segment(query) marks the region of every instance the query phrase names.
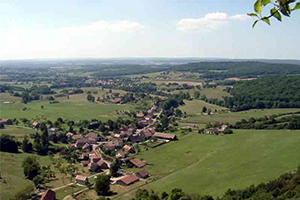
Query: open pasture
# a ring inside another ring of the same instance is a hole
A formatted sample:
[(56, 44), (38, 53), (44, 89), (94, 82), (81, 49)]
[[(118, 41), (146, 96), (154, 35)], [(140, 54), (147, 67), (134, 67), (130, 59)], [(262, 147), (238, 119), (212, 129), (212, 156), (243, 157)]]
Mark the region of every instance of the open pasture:
[(3, 135), (4, 134), (13, 136), (18, 139), (22, 139), (23, 138), (27, 135), (28, 136), (33, 133), (35, 133), (35, 130), (31, 129), (31, 128), (15, 126), (10, 125), (6, 125), (5, 128), (6, 129), (0, 129), (0, 135)]
[[(153, 190), (157, 192), (170, 191), (174, 188), (181, 188), (188, 193), (192, 193), (209, 194), (215, 196), (220, 196), (230, 188), (237, 189), (241, 189), (251, 185), (269, 181), (287, 172), (296, 169), (300, 164), (300, 159), (299, 155), (300, 149), (300, 131), (280, 130), (234, 130), (234, 134), (225, 136), (221, 136), (201, 135), (194, 132), (184, 136), (179, 136), (179, 140), (147, 151), (143, 151), (138, 157), (154, 165), (145, 167), (153, 177), (156, 176), (161, 178), (146, 185), (142, 189)], [(131, 192), (125, 194), (117, 199), (128, 199), (135, 193)]]
[(219, 86), (215, 88), (204, 88), (204, 89), (200, 91), (201, 95), (205, 95), (208, 98), (218, 99), (222, 100), (223, 98), (221, 97), (226, 96), (231, 96), (230, 94), (225, 91), (222, 91), (227, 87), (225, 86)]
[[(44, 117), (51, 120), (55, 120), (59, 117), (66, 119), (78, 120), (87, 119), (98, 119), (103, 121), (107, 121), (109, 119), (114, 119), (116, 116), (116, 110), (128, 110), (132, 109), (132, 105), (125, 105), (105, 104), (101, 103), (79, 102), (64, 102), (53, 104), (51, 104), (47, 101), (38, 101), (36, 102), (31, 102), (27, 104), (23, 104), (19, 102), (12, 104), (2, 104), (1, 109), (0, 118), (28, 118), (26, 119), (36, 118), (37, 116)], [(26, 110), (23, 109), (26, 108)]]
[[(185, 101), (185, 105), (180, 107), (181, 110), (187, 112), (187, 118), (182, 119), (182, 122), (188, 123), (205, 124), (207, 123), (221, 121), (221, 122), (233, 124), (242, 119), (257, 118), (265, 116), (269, 116), (274, 114), (287, 113), (295, 112), (300, 111), (300, 109), (259, 109), (237, 112), (229, 112), (227, 108), (221, 107), (215, 105), (209, 104), (201, 100), (195, 100), (191, 101)], [(211, 109), (213, 114), (209, 115), (205, 115), (201, 114), (202, 110), (204, 106)], [(216, 114), (215, 110), (219, 111)]]

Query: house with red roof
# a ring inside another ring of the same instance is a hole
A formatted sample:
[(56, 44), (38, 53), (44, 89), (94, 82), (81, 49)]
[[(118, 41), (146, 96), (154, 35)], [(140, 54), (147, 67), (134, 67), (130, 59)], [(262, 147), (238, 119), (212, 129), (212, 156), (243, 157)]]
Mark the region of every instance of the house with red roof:
[(40, 199), (41, 200), (55, 200), (56, 198), (55, 197), (56, 195), (54, 191), (50, 189), (48, 189), (42, 196)]
[(137, 176), (133, 175), (128, 175), (123, 178), (116, 181), (115, 184), (117, 184), (127, 186), (134, 183), (135, 182), (137, 182), (139, 180)]
[(86, 185), (88, 182), (88, 178), (85, 176), (81, 175), (77, 175), (75, 179), (76, 183), (83, 185)]
[(136, 176), (140, 178), (145, 179), (151, 176), (150, 175), (145, 169), (142, 170), (136, 173)]

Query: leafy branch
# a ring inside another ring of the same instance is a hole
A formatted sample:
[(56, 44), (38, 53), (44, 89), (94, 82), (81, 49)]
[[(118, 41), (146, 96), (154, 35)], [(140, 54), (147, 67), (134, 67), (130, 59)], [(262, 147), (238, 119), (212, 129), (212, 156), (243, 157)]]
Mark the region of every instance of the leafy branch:
[[(255, 13), (249, 13), (248, 16), (259, 18), (254, 22), (252, 27), (254, 28), (256, 24), (260, 21), (262, 21), (270, 25), (270, 18), (273, 17), (277, 19), (277, 20), (281, 22), (282, 20), (282, 15), (287, 16), (285, 17), (290, 17), (292, 12), (296, 10), (300, 9), (300, 2), (299, 2), (296, 0), (274, 0), (276, 1), (268, 0), (256, 0), (255, 4), (254, 5), (254, 9)], [(270, 15), (268, 16), (262, 16), (262, 11), (265, 6), (267, 6), (268, 5), (273, 5), (273, 8), (270, 9)], [(291, 4), (296, 3), (294, 7), (292, 9)]]

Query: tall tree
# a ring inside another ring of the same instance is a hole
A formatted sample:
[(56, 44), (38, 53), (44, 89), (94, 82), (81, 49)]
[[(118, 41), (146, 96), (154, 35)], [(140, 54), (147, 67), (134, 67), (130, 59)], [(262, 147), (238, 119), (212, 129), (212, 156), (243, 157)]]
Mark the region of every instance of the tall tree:
[(25, 152), (31, 152), (32, 150), (32, 142), (31, 144), (28, 138), (28, 136), (25, 136), (22, 143), (22, 150)]
[(110, 190), (110, 175), (102, 174), (101, 174), (97, 176), (95, 187), (95, 190), (98, 195), (108, 195), (108, 194)]
[(40, 167), (37, 157), (33, 156), (30, 156), (26, 157), (23, 161), (22, 165), (24, 174), (26, 177), (27, 178), (31, 180), (36, 176), (39, 174), (41, 168)]

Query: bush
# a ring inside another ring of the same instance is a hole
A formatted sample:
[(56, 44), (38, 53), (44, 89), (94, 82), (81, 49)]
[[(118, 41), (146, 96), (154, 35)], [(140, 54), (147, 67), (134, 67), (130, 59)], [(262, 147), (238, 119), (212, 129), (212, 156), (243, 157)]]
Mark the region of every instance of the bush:
[(29, 156), (25, 158), (22, 165), (24, 174), (28, 179), (32, 180), (39, 174), (40, 170), (40, 166), (38, 161), (36, 157), (32, 156)]
[(0, 138), (0, 151), (8, 152), (13, 153), (18, 153), (18, 143), (14, 140), (12, 136), (6, 135), (1, 135)]
[(109, 193), (110, 189), (110, 175), (102, 174), (98, 175), (97, 177), (95, 186), (95, 190), (98, 195), (107, 195)]

